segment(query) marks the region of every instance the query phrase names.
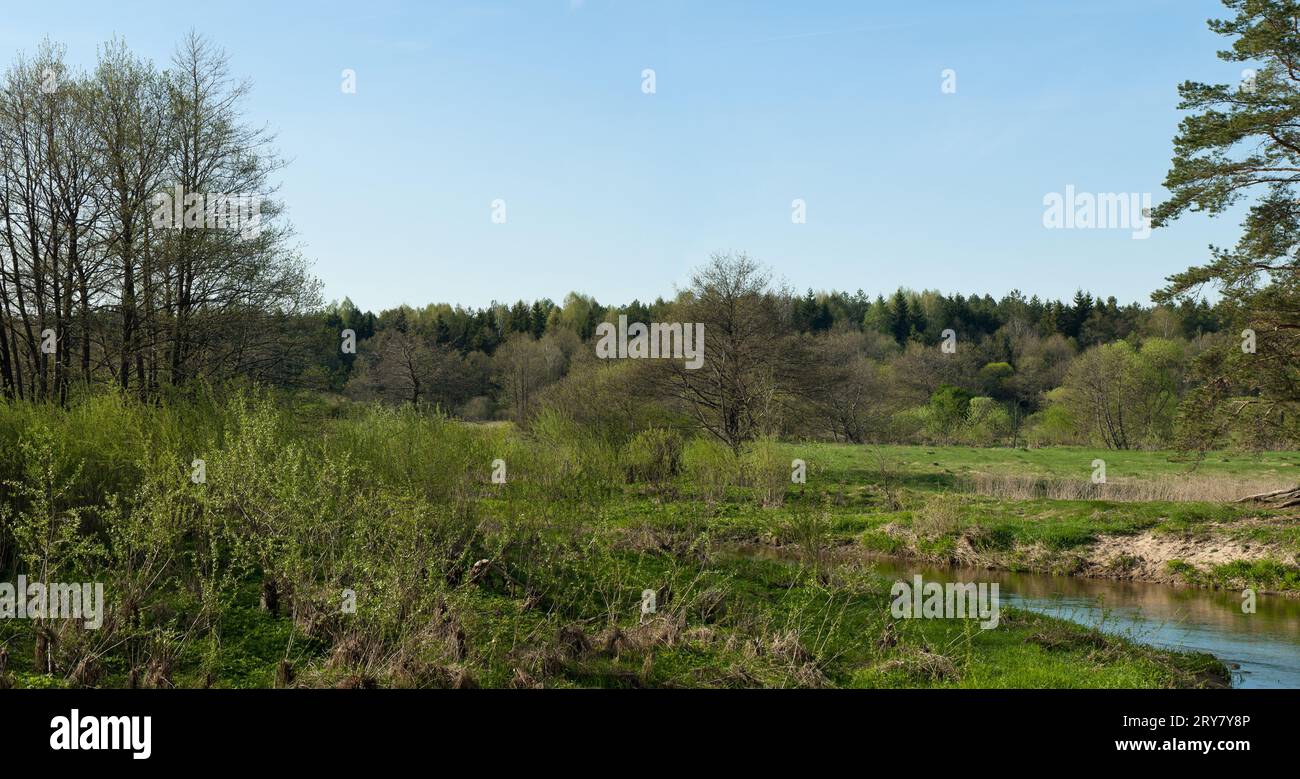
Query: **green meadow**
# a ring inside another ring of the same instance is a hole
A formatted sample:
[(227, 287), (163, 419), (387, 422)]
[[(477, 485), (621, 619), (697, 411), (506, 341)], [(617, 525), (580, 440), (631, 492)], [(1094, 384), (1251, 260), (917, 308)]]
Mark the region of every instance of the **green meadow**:
[[(1240, 523), (1265, 528), (1271, 512), (1241, 504), (1188, 501), (1009, 499), (978, 494), (964, 478), (987, 470), (1087, 481), (1092, 459), (1105, 458), (1111, 473), (1134, 479), (1184, 474), (1193, 465), (1162, 453), (1111, 453), (1084, 449), (1020, 451), (754, 442), (737, 452), (712, 442), (655, 429), (616, 446), (558, 418), (543, 418), (526, 433), (507, 425), (472, 425), (415, 410), (301, 399), (294, 402), (251, 391), (149, 406), (104, 395), (63, 409), (19, 404), (0, 406), (0, 538), (5, 556), (56, 581), (102, 581), (107, 599), (104, 627), (94, 632), (57, 618), (0, 621), (5, 686), (678, 687), (1177, 687), (1223, 685), (1226, 671), (1213, 657), (1157, 650), (1051, 618), (1004, 608), (998, 628), (982, 631), (975, 620), (892, 618), (889, 579), (874, 571), (869, 555), (881, 552), (943, 560), (968, 546), (1008, 552), (1029, 543), (1064, 555), (1104, 535), (1146, 532), (1229, 532)], [(1293, 454), (1205, 458), (1195, 472), (1220, 479), (1287, 473)], [(1294, 576), (1294, 556), (1271, 568), (1248, 565), (1232, 576), (1273, 576), (1282, 587)], [(1278, 529), (1268, 541), (1294, 553), (1296, 536)], [(806, 480), (791, 479), (795, 459), (806, 461)], [(1210, 586), (1216, 573), (1195, 571)]]

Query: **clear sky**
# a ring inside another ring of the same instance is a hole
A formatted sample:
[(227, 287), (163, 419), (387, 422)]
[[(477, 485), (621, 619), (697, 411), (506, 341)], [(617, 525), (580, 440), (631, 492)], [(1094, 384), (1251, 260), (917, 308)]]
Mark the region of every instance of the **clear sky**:
[[(584, 291), (609, 304), (671, 295), (714, 250), (746, 250), (796, 288), (890, 291), (899, 286), (1000, 295), (1012, 289), (1066, 299), (1078, 288), (1143, 302), (1168, 274), (1204, 260), (1208, 243), (1233, 244), (1238, 219), (1191, 217), (1138, 241), (1126, 230), (1051, 230), (1043, 228), (1044, 196), (1054, 191), (1149, 192), (1159, 202), (1178, 119), (1176, 85), (1186, 79), (1237, 83), (1242, 66), (1215, 59), (1224, 42), (1205, 27), (1205, 19), (1226, 15), (1217, 0), (954, 0), (898, 1), (593, 0), (286, 2), (229, 0), (207, 3), (45, 0), (4, 6), (0, 50), (33, 52), (44, 35), (67, 45), (71, 62), (90, 65), (98, 44), (117, 33), (137, 52), (164, 64), (180, 37), (192, 26), (229, 52), (233, 72), (254, 81), (246, 116), (278, 132), (278, 148), (288, 160), (280, 193), (328, 298), (350, 297), (364, 309), (443, 301), (476, 305)], [(791, 223), (791, 201), (806, 201), (806, 224)], [(344, 68), (356, 70), (356, 94), (340, 90)], [(505, 200), (507, 223), (493, 224), (491, 203)], [(956, 71), (956, 93), (943, 93), (941, 71)], [(644, 94), (642, 71), (655, 70), (655, 94)]]

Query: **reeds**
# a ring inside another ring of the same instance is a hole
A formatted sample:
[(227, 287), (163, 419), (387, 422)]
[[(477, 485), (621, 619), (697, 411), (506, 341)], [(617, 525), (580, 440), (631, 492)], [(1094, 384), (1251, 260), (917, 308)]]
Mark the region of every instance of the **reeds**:
[(1249, 495), (1294, 485), (1266, 479), (1239, 479), (1220, 476), (1189, 475), (1159, 476), (1143, 479), (1112, 478), (1103, 483), (1095, 483), (1086, 478), (1067, 478), (1015, 473), (977, 473), (966, 477), (959, 483), (959, 489), (965, 492), (1007, 500), (1051, 499), (1056, 500), (1101, 500), (1121, 502), (1198, 502), (1231, 503)]

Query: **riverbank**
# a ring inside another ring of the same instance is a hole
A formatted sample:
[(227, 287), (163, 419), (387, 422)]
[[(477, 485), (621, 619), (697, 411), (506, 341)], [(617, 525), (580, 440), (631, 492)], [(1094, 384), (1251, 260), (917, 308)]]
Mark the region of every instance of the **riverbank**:
[[(1296, 566), (1295, 537), (1297, 519), (1286, 514), (1203, 504), (1173, 506), (1145, 505), (1141, 510), (1145, 515), (1163, 507), (1168, 512), (1162, 516), (1128, 517), (1132, 506), (1106, 503), (1081, 506), (1076, 502), (1043, 502), (1017, 507), (1002, 505), (982, 514), (980, 501), (966, 503), (960, 498), (941, 498), (913, 511), (876, 519), (855, 540), (866, 548), (942, 564), (1242, 591), (1246, 589), (1300, 599), (1300, 567)], [(1007, 510), (1016, 513), (1018, 521), (1007, 521)], [(1097, 514), (1080, 522), (1079, 513)]]
[[(1300, 597), (1300, 511), (1237, 501), (1246, 496), (1300, 481), (1300, 452), (1212, 453), (1198, 459), (1172, 452), (1116, 451), (1070, 447), (1029, 450), (899, 446), (857, 447), (820, 444), (788, 445), (784, 452), (808, 460), (808, 484), (793, 487), (786, 509), (806, 525), (808, 513), (821, 514), (823, 543), (856, 543), (870, 550), (942, 564), (1213, 588)], [(721, 521), (757, 540), (779, 540), (781, 518), (764, 526), (733, 518)], [(1100, 471), (1107, 473), (1104, 482), (1092, 479)]]
[(921, 574), (927, 581), (953, 581), (999, 583), (1002, 603), (1076, 623), (1156, 647), (1212, 654), (1231, 668), (1234, 687), (1300, 689), (1300, 601), (1260, 594), (1249, 612), (1243, 611), (1241, 598), (1235, 593), (1148, 583), (969, 568), (936, 567), (912, 560), (871, 556), (871, 565), (882, 574), (902, 580)]

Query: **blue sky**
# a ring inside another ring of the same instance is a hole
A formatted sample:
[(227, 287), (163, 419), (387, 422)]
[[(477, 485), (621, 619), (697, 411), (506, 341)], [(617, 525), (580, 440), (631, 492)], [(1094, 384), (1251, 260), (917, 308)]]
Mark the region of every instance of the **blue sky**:
[[(1010, 289), (1066, 299), (1078, 288), (1143, 302), (1168, 274), (1204, 260), (1207, 245), (1235, 242), (1237, 218), (1187, 217), (1146, 240), (1133, 240), (1128, 230), (1045, 230), (1043, 196), (1054, 191), (1151, 192), (1158, 203), (1178, 121), (1176, 85), (1186, 79), (1236, 83), (1242, 66), (1215, 59), (1223, 43), (1204, 22), (1225, 15), (1217, 0), (822, 2), (551, 0), (484, 2), (63, 2), (48, 0), (6, 6), (0, 48), (32, 52), (44, 35), (67, 45), (71, 62), (90, 65), (98, 44), (117, 33), (137, 52), (162, 63), (191, 26), (228, 51), (233, 72), (254, 81), (246, 116), (275, 130), (286, 167), (280, 193), (328, 298), (350, 297), (364, 309), (443, 301), (475, 305), (584, 291), (609, 304), (671, 295), (713, 251), (746, 250), (796, 288), (890, 291), (899, 286), (1000, 295)], [(345, 67), (357, 72), (356, 95), (339, 89)], [(791, 201), (807, 202), (807, 223), (791, 223)], [(941, 92), (941, 70), (956, 71), (956, 94)], [(507, 223), (492, 223), (491, 202), (505, 200)], [(654, 68), (656, 93), (643, 94), (641, 73)]]

